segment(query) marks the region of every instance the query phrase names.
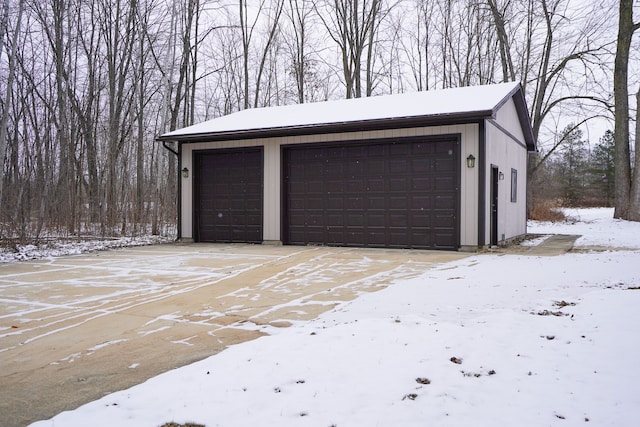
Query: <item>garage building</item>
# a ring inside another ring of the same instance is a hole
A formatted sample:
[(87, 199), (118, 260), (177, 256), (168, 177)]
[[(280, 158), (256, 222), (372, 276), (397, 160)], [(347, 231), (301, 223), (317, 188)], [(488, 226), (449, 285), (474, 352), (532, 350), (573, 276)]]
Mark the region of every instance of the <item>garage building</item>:
[(501, 243), (526, 233), (526, 199), (527, 153), (536, 150), (523, 91), (519, 83), (500, 84), (244, 110), (159, 136), (158, 141), (178, 143), (179, 169), (179, 238), (183, 241), (257, 243), (458, 250), (468, 250)]

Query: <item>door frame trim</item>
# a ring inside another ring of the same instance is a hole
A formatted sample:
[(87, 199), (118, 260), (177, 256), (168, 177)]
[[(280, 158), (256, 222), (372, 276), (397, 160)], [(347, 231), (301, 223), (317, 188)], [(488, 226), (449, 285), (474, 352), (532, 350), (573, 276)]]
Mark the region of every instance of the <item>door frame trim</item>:
[[(498, 243), (499, 207), (499, 166), (491, 163), (490, 183), (490, 213), (490, 246), (496, 246)], [(495, 209), (493, 208), (495, 203)]]

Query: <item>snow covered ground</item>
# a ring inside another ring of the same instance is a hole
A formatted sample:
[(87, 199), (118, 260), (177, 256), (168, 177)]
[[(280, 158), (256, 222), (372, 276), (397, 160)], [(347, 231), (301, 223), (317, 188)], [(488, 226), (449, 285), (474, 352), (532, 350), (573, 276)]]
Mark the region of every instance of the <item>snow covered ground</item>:
[(89, 252), (135, 246), (139, 246), (169, 242), (173, 240), (172, 238), (159, 236), (142, 236), (138, 237), (126, 237), (106, 239), (94, 238), (84, 238), (79, 241), (73, 239), (63, 240), (53, 240), (36, 245), (32, 244), (23, 245), (17, 244), (12, 248), (0, 248), (0, 263), (39, 259), (68, 255), (75, 255)]
[[(611, 219), (611, 209), (591, 209), (568, 212), (575, 220), (560, 224), (530, 223), (530, 233), (583, 234), (576, 244), (585, 250), (554, 257), (538, 257), (519, 254), (480, 254), (426, 271), (421, 277), (400, 281), (379, 292), (363, 295), (310, 322), (301, 322), (289, 328), (268, 330), (272, 335), (232, 347), (208, 359), (165, 373), (130, 389), (118, 392), (33, 426), (158, 426), (171, 421), (221, 426), (638, 426), (640, 409), (640, 224)], [(602, 246), (611, 249), (594, 251), (588, 248)]]

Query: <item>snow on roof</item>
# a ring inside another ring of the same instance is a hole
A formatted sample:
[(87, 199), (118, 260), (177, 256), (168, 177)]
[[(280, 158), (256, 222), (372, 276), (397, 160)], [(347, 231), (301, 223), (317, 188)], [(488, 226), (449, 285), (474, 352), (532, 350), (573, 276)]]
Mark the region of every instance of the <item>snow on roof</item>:
[(250, 132), (258, 130), (296, 128), (366, 121), (418, 117), (492, 112), (508, 97), (513, 95), (521, 85), (513, 82), (488, 85), (464, 87), (380, 96), (271, 107), (248, 109), (173, 131), (160, 136), (159, 140), (170, 140), (188, 136)]

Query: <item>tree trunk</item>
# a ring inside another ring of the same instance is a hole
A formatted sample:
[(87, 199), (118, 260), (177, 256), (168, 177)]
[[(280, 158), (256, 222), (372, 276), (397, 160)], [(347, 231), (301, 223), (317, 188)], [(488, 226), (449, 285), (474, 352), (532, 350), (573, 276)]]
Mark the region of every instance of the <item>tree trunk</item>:
[(630, 197), (629, 220), (634, 221), (640, 221), (640, 88), (636, 94), (636, 116), (635, 139), (635, 150), (633, 174), (632, 179)]
[(140, 67), (138, 100), (137, 125), (136, 160), (136, 208), (135, 223), (136, 227), (142, 223), (144, 207), (144, 117), (145, 95), (145, 78), (144, 43), (144, 37), (140, 37), (139, 43)]
[(267, 57), (276, 36), (280, 21), (280, 17), (284, 7), (284, 0), (277, 0), (275, 15), (272, 22), (270, 24), (270, 28), (265, 45), (263, 49), (260, 61), (256, 75), (256, 81), (253, 105), (256, 109), (259, 105), (259, 98), (261, 87), (261, 81), (264, 70)]
[[(2, 203), (4, 175), (4, 170), (6, 151), (7, 131), (9, 112), (9, 106), (11, 101), (13, 82), (15, 74), (15, 59), (20, 32), (21, 19), (24, 7), (24, 0), (20, 0), (17, 21), (11, 44), (11, 51), (9, 57), (9, 74), (7, 82), (4, 104), (4, 106), (0, 120), (0, 203)], [(5, 5), (8, 11), (8, 4)]]
[(510, 52), (509, 41), (505, 27), (505, 22), (503, 13), (498, 8), (496, 0), (486, 0), (489, 6), (493, 17), (496, 31), (498, 38), (503, 74), (503, 82), (515, 81), (515, 75), (514, 68)]
[(615, 149), (614, 156), (615, 172), (614, 217), (628, 219), (630, 204), (630, 170), (629, 129), (628, 82), (628, 65), (630, 45), (634, 29), (633, 20), (632, 0), (621, 0), (619, 7), (619, 23), (614, 70), (614, 92), (615, 124), (614, 131)]
[(242, 36), (242, 46), (243, 70), (242, 74), (243, 78), (243, 108), (247, 110), (250, 106), (249, 99), (249, 66), (248, 61), (250, 41), (253, 27), (250, 29), (248, 25), (246, 0), (239, 0), (239, 17)]

